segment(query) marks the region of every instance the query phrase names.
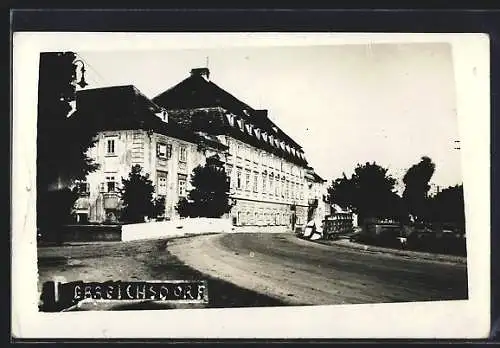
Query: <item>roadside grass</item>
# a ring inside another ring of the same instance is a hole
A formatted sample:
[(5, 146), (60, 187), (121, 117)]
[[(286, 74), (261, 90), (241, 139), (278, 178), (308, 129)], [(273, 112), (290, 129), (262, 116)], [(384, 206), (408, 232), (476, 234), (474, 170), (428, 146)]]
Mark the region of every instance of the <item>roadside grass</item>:
[(458, 255), (448, 254), (444, 254), (433, 252), (428, 252), (409, 249), (403, 249), (395, 247), (384, 246), (352, 240), (349, 236), (340, 236), (339, 238), (331, 240), (319, 239), (313, 240), (297, 237), (307, 242), (350, 249), (359, 250), (370, 253), (380, 253), (388, 255), (410, 259), (419, 259), (420, 261), (439, 262), (445, 262), (461, 264), (467, 264), (467, 257)]

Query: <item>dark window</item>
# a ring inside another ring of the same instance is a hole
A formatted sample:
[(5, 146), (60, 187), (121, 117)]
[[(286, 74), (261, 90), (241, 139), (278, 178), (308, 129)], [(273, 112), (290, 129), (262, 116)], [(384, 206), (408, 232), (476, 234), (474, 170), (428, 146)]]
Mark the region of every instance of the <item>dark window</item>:
[(114, 192), (115, 190), (115, 182), (113, 181), (108, 181), (107, 184), (107, 191), (110, 192)]
[(157, 157), (163, 159), (168, 159), (171, 157), (172, 149), (172, 145), (170, 144), (157, 143)]
[(108, 155), (112, 155), (115, 154), (115, 141), (114, 139), (111, 139), (107, 140), (107, 153)]
[(237, 173), (237, 189), (241, 189), (242, 188), (241, 171), (242, 170), (238, 170)]
[(106, 187), (107, 191), (105, 192), (115, 192), (116, 190), (116, 186), (115, 177), (113, 176), (110, 176), (106, 177)]
[(182, 162), (186, 162), (187, 160), (187, 148), (185, 146), (181, 146), (180, 148), (179, 157), (179, 161)]

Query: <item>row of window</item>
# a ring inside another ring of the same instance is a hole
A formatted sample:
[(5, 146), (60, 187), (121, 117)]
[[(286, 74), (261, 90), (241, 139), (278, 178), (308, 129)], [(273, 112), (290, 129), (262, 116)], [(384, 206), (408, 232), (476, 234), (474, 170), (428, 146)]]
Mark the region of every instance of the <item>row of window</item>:
[(277, 157), (270, 155), (263, 151), (254, 151), (251, 147), (247, 146), (237, 145), (234, 152), (236, 157), (244, 159), (250, 161), (252, 161), (258, 165), (259, 164), (282, 171), (294, 176), (303, 177), (303, 173), (301, 169), (298, 168), (294, 165)]
[[(100, 193), (105, 193), (118, 192), (119, 184), (116, 180), (115, 176), (105, 176), (105, 182), (100, 183), (99, 190)], [(157, 171), (157, 191), (158, 195), (167, 196), (167, 172), (163, 172)], [(179, 174), (178, 177), (178, 195), (181, 197), (185, 197), (187, 194), (187, 175)], [(80, 194), (88, 194), (90, 191), (90, 185), (86, 182), (77, 182), (77, 189)]]
[[(236, 216), (233, 217), (233, 222), (237, 225), (288, 225), (292, 224), (292, 214), (288, 212), (277, 212), (268, 210), (270, 211), (258, 211), (252, 212), (248, 211), (244, 212), (240, 211), (237, 212)], [(296, 219), (295, 223), (299, 223), (297, 219)]]
[[(274, 134), (269, 133), (266, 131), (254, 126), (253, 124), (247, 122), (241, 118), (237, 118), (231, 113), (226, 114), (227, 120), (232, 127), (237, 127), (244, 133), (254, 136), (259, 140), (261, 140), (277, 148), (287, 152), (292, 155), (298, 158), (304, 159), (304, 154), (293, 146), (284, 141), (280, 139)], [(275, 133), (278, 133), (278, 128), (275, 126), (271, 127)]]
[[(157, 143), (157, 157), (161, 159), (170, 159), (172, 156), (172, 144), (161, 143)], [(179, 151), (179, 162), (187, 162), (187, 147), (185, 146), (180, 146)]]
[[(117, 192), (119, 187), (119, 183), (116, 181), (115, 176), (106, 176), (105, 178), (105, 182), (100, 183), (99, 192), (104, 193), (106, 193)], [(86, 188), (87, 192), (89, 191), (89, 184), (85, 182), (84, 184), (83, 182), (79, 184), (79, 185)]]
[[(99, 192), (102, 193), (107, 193), (118, 192), (118, 191), (120, 184), (116, 179), (115, 176), (106, 176), (105, 181), (100, 183), (99, 188)], [(78, 182), (76, 185), (78, 193), (82, 194), (86, 194), (90, 193), (90, 186), (88, 182), (85, 182), (81, 181), (83, 182)]]
[(244, 181), (243, 178), (243, 170), (239, 168), (236, 171), (236, 175), (235, 182), (233, 182), (232, 173), (232, 168), (227, 168), (227, 174), (230, 179), (230, 186), (232, 190), (235, 185), (237, 190), (252, 191), (255, 193), (259, 193), (259, 176), (261, 176), (260, 184), (261, 191), (262, 193), (284, 198), (287, 199), (304, 199), (304, 184), (301, 184), (287, 180), (276, 178), (271, 174), (260, 174), (257, 172), (252, 173), (248, 170), (245, 171)]
[[(166, 196), (167, 194), (167, 183), (168, 173), (163, 171), (157, 171), (157, 194), (162, 196)], [(186, 197), (187, 195), (187, 175), (183, 174), (178, 174), (178, 193), (179, 197)]]
[[(172, 144), (161, 143), (157, 143), (156, 147), (157, 157), (161, 159), (170, 159), (172, 155)], [(116, 155), (116, 139), (112, 138), (108, 138), (106, 142), (106, 156), (112, 156)], [(179, 162), (187, 162), (187, 146), (180, 146), (179, 151)]]
[[(165, 196), (167, 195), (167, 182), (168, 172), (158, 171), (157, 174), (157, 191), (158, 195)], [(179, 174), (178, 177), (178, 193), (179, 197), (186, 197), (187, 193), (187, 175), (183, 174)]]

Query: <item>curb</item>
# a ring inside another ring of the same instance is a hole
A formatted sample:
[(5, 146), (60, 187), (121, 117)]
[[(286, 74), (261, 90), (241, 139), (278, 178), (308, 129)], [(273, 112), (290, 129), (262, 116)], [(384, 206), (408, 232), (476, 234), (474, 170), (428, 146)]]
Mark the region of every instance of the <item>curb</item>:
[(363, 250), (363, 251), (380, 252), (397, 256), (403, 257), (414, 258), (418, 258), (422, 260), (436, 261), (439, 262), (449, 262), (459, 264), (467, 264), (467, 257), (441, 254), (434, 254), (422, 252), (405, 250), (401, 250), (368, 245), (363, 244), (350, 241), (346, 243), (335, 241), (327, 242), (317, 240), (319, 241), (310, 241), (325, 245), (333, 245), (350, 249)]

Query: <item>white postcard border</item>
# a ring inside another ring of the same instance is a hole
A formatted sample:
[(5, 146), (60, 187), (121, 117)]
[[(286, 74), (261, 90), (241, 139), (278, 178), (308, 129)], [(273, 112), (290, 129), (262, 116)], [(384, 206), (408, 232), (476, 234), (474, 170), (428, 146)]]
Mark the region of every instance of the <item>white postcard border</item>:
[[(486, 34), (405, 34), (251, 33), (53, 33), (18, 32), (14, 34), (13, 71), (12, 260), (12, 334), (19, 338), (303, 338), (479, 338), (488, 336), (490, 324), (490, 123), (489, 56), (489, 40)], [(36, 132), (38, 60), (41, 51), (148, 50), (240, 46), (279, 46), (363, 44), (370, 43), (448, 42), (452, 45), (456, 80), (465, 197), (468, 258), (469, 300), (409, 303), (236, 309), (214, 309), (112, 312), (38, 313), (37, 306), (36, 215)]]

